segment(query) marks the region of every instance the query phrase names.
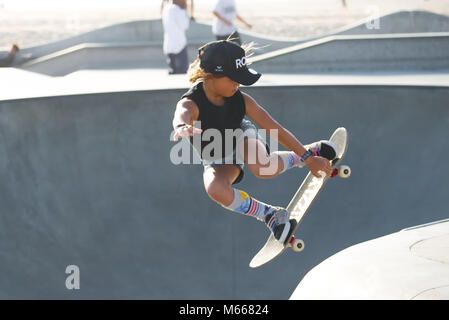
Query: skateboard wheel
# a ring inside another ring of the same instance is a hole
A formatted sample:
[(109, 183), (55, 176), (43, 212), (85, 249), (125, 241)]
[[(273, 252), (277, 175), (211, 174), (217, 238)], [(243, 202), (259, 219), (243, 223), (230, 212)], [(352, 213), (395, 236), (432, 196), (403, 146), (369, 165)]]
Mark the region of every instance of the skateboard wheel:
[(295, 239), (291, 245), (293, 250), (293, 251), (298, 252), (302, 251), (304, 248), (304, 243), (303, 241), (299, 239)]
[(349, 166), (343, 165), (341, 166), (340, 167), (338, 171), (338, 175), (343, 178), (348, 178), (351, 174), (351, 170)]

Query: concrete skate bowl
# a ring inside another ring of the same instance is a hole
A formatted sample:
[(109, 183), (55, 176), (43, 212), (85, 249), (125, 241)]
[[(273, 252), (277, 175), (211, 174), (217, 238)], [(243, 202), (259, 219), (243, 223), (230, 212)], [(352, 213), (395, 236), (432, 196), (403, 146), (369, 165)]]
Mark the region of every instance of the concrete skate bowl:
[[(113, 25), (88, 32), (62, 40), (38, 46), (22, 49), (22, 53), (30, 53), (35, 57), (39, 57), (60, 51), (78, 45), (86, 43), (113, 43), (154, 42), (162, 46), (164, 32), (161, 19), (152, 19), (154, 20), (134, 21)], [(245, 42), (254, 41), (262, 45), (269, 45), (271, 50), (287, 46), (298, 41), (296, 38), (275, 38), (241, 30), (240, 32)], [(204, 44), (215, 39), (212, 33), (212, 26), (204, 23), (195, 22), (191, 21), (186, 34), (188, 42)]]
[(267, 53), (255, 57), (251, 59), (253, 67), (261, 73), (296, 73), (337, 72), (364, 72), (381, 71), (385, 72), (400, 71), (434, 71), (449, 70), (449, 31), (440, 33), (393, 34), (383, 35), (341, 35), (331, 36)]
[[(345, 126), (349, 133), (349, 150), (344, 162), (352, 167), (352, 178), (330, 181), (310, 210), (297, 234), (307, 245), (300, 255), (289, 251), (260, 269), (249, 269), (248, 263), (267, 238), (268, 229), (254, 219), (235, 214), (214, 203), (204, 192), (200, 165), (172, 165), (169, 154), (173, 144), (169, 139), (174, 104), (185, 90), (165, 90), (107, 93), (0, 101), (0, 170), (1, 180), (0, 247), (1, 263), (0, 294), (1, 299), (34, 298), (87, 299), (287, 299), (307, 271), (331, 255), (349, 246), (408, 227), (447, 217), (447, 184), (449, 174), (445, 164), (449, 151), (445, 146), (449, 121), (449, 88), (427, 86), (283, 86), (243, 88), (304, 143), (329, 137), (336, 127)], [(259, 180), (246, 170), (246, 178), (238, 187), (261, 201), (285, 206), (308, 171), (296, 168), (274, 179)], [(80, 271), (80, 290), (68, 290), (65, 284), (68, 265), (77, 265)]]
[[(166, 60), (162, 51), (163, 31), (161, 20), (150, 20), (146, 21), (136, 21), (114, 25), (55, 42), (21, 50), (16, 62), (23, 69), (54, 76), (62, 76), (81, 69), (153, 68), (166, 68)], [(247, 43), (254, 41), (258, 48), (256, 54), (261, 55), (281, 49), (323, 38), (337, 36), (359, 35), (359, 40), (363, 40), (365, 35), (419, 33), (449, 32), (449, 17), (425, 11), (401, 11), (386, 14), (379, 17), (370, 17), (351, 25), (327, 34), (308, 38), (292, 38), (270, 37), (250, 32), (241, 31), (243, 41)], [(201, 23), (191, 22), (187, 33), (188, 43), (188, 52), (191, 62), (196, 57), (198, 47), (214, 39), (210, 25)], [(311, 63), (311, 70), (321, 72), (319, 68)], [(353, 49), (342, 56), (353, 57)], [(329, 50), (329, 45), (325, 52), (331, 52), (333, 57), (341, 56)], [(370, 56), (371, 51), (369, 49), (365, 55)], [(349, 47), (355, 47), (352, 41)], [(379, 52), (379, 48), (372, 51)], [(373, 26), (372, 21), (377, 21)], [(361, 50), (367, 49), (361, 46)], [(390, 53), (387, 47), (386, 52)]]
[[(22, 55), (31, 57), (19, 67), (24, 69), (53, 76), (62, 76), (81, 69), (154, 68), (166, 68), (166, 59), (162, 51), (163, 37), (164, 33), (161, 20), (150, 20), (146, 21), (136, 21), (114, 25), (89, 32), (63, 40), (48, 44), (21, 50)], [(196, 57), (198, 48), (208, 42), (216, 40), (211, 31), (211, 26), (203, 23), (191, 22), (187, 32), (189, 60), (193, 61)], [(289, 46), (297, 42), (296, 39), (285, 39), (262, 36), (254, 33), (240, 32), (244, 43), (257, 42), (258, 53), (263, 53)]]
[[(329, 33), (317, 37), (303, 38), (293, 38), (271, 37), (243, 30), (239, 31), (246, 41), (254, 41), (263, 45), (270, 45), (270, 51), (295, 43), (308, 41), (331, 35), (389, 34), (394, 33), (416, 33), (439, 32), (449, 32), (449, 17), (425, 11), (399, 11), (365, 18), (355, 23)], [(163, 37), (163, 30), (160, 18), (155, 20), (133, 21), (104, 27), (61, 40), (42, 45), (22, 49), (21, 53), (30, 55), (34, 58), (40, 57), (78, 45), (86, 43), (119, 43), (143, 42), (148, 41), (162, 43)], [(191, 21), (187, 34), (189, 42), (197, 42), (204, 43), (213, 40), (210, 25)], [(379, 28), (371, 27), (369, 23), (374, 20), (378, 21)]]
[[(332, 36), (254, 56), (251, 60), (255, 69), (264, 73), (360, 72), (373, 71), (407, 71), (414, 70), (423, 71), (449, 69), (449, 33), (429, 33), (423, 34), (363, 35), (359, 36)], [(130, 44), (120, 43), (95, 43), (81, 44), (26, 63), (20, 67), (26, 70), (54, 76), (63, 76), (81, 69), (115, 69), (138, 68), (166, 68), (166, 62), (160, 44), (151, 44), (143, 42)], [(200, 43), (190, 45), (189, 60), (193, 61)]]

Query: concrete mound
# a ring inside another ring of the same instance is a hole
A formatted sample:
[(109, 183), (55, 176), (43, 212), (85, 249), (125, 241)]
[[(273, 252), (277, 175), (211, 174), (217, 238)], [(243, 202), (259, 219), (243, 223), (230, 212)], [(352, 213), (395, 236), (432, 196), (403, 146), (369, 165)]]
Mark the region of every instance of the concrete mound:
[(407, 229), (376, 239), (361, 243), (346, 249), (330, 257), (312, 269), (299, 284), (289, 299), (295, 300), (304, 299), (387, 299), (399, 300), (420, 299), (440, 299), (449, 300), (449, 220), (442, 221)]

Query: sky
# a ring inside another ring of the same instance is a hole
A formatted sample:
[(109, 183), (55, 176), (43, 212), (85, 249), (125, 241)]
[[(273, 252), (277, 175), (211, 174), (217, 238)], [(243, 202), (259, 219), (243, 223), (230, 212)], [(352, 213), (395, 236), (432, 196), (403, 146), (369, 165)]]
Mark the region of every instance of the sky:
[(29, 0), (0, 0), (0, 6), (7, 10), (16, 11), (28, 10), (37, 11), (62, 10), (81, 9), (87, 9), (106, 8), (104, 7), (113, 8), (144, 6), (148, 4), (148, 2), (160, 3), (160, 0), (125, 0), (127, 1), (119, 0), (82, 0), (72, 1), (50, 0), (41, 0), (37, 1)]
[[(0, 8), (6, 9), (12, 11), (58, 11), (81, 10), (108, 9), (129, 8), (155, 6), (159, 6), (162, 0), (74, 0), (70, 1), (52, 0), (0, 0)], [(299, 4), (315, 5), (335, 3), (340, 3), (342, 0), (237, 0), (237, 5), (247, 5), (251, 3), (264, 4), (272, 4), (281, 3), (285, 4), (291, 2), (295, 7)], [(215, 0), (194, 0), (194, 3), (200, 7), (212, 5)], [(376, 2), (376, 0), (348, 0), (355, 3), (358, 2)]]

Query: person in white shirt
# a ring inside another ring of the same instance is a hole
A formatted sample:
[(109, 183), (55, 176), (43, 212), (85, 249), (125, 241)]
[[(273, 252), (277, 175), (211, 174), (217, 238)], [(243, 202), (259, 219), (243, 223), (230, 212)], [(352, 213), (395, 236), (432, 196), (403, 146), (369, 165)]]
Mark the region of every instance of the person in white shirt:
[(163, 51), (167, 58), (167, 62), (169, 66), (169, 74), (177, 74), (186, 73), (188, 68), (187, 41), (186, 35), (185, 33), (189, 26), (189, 19), (186, 12), (187, 0), (169, 0), (165, 2), (162, 11), (162, 19), (164, 31)]
[[(190, 11), (189, 13), (190, 20), (195, 21), (194, 14), (194, 0), (190, 0), (190, 9), (189, 7)], [(169, 2), (169, 0), (162, 0), (161, 5), (161, 15), (165, 4)]]
[(212, 30), (217, 40), (225, 40), (230, 39), (241, 46), (241, 38), (234, 23), (234, 20), (237, 19), (246, 25), (247, 28), (252, 29), (252, 25), (248, 23), (237, 13), (235, 0), (216, 0), (213, 11), (214, 18), (213, 23)]

